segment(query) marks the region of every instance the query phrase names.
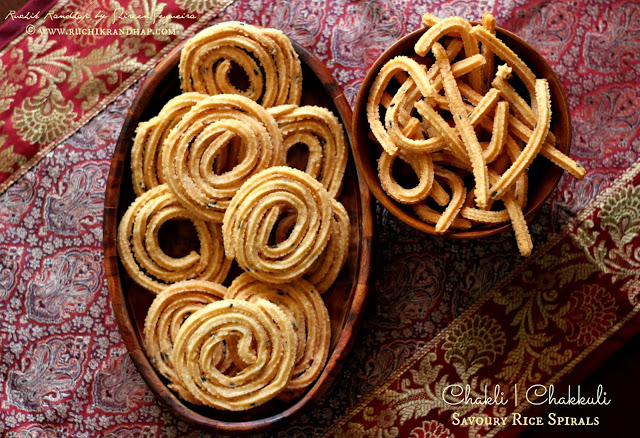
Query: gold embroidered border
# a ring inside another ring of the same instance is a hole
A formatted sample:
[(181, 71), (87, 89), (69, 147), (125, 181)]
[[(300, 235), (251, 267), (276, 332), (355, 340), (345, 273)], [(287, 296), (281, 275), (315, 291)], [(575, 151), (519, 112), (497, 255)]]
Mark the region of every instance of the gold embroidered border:
[[(18, 37), (8, 43), (0, 52), (0, 57), (4, 56), (7, 51), (8, 51), (17, 45), (27, 36), (27, 32), (22, 32)], [(48, 10), (53, 14), (57, 13), (60, 9), (67, 5), (71, 0), (62, 0), (56, 3)], [(36, 20), (33, 24), (36, 28), (42, 25), (46, 19), (44, 15)]]
[[(640, 311), (640, 303), (629, 312), (625, 318), (617, 323), (604, 333), (598, 340), (587, 347), (559, 372), (555, 374), (553, 378), (542, 384), (547, 387), (556, 383), (570, 372), (584, 359), (623, 327), (637, 316)], [(499, 425), (488, 432), (486, 437), (491, 438), (508, 426)], [(519, 406), (512, 412), (516, 413), (520, 413), (530, 408), (529, 404), (527, 403)]]
[[(452, 332), (477, 315), (478, 310), (490, 300), (494, 299), (497, 292), (502, 289), (525, 270), (544, 255), (575, 229), (576, 226), (584, 221), (598, 209), (602, 208), (609, 198), (630, 182), (640, 171), (640, 161), (637, 162), (616, 179), (613, 183), (581, 212), (567, 223), (538, 250), (528, 259), (517, 267), (474, 305), (417, 352), (397, 370), (382, 384), (363, 398), (362, 400), (321, 436), (339, 436), (340, 429), (370, 404), (373, 400), (381, 395), (404, 374), (431, 351), (437, 348)], [(615, 333), (640, 313), (640, 302), (621, 320), (608, 329), (604, 334), (585, 348), (547, 382), (548, 385), (556, 382), (572, 370), (587, 356), (600, 346)], [(490, 430), (486, 436), (492, 437), (507, 426), (497, 426)], [(513, 412), (521, 412), (529, 408), (529, 404), (525, 403), (517, 407)]]
[[(90, 110), (85, 112), (68, 130), (52, 143), (41, 148), (38, 152), (0, 184), (0, 194), (20, 178), (33, 167), (48, 153), (60, 145), (89, 121), (103, 110), (121, 94), (130, 87), (156, 65), (160, 60), (183, 40), (193, 36), (206, 23), (212, 19), (236, 0), (222, 0), (213, 8), (201, 16), (182, 33), (182, 39), (178, 38), (166, 45), (154, 56), (147, 61), (139, 71), (125, 80), (109, 94), (103, 97), (100, 103)], [(22, 41), (27, 35), (24, 31), (20, 36), (9, 43), (0, 53), (0, 58)], [(53, 14), (59, 11), (65, 6), (69, 4), (71, 0), (63, 0), (53, 6), (50, 10)], [(36, 27), (41, 26), (47, 20), (44, 16), (32, 24)]]

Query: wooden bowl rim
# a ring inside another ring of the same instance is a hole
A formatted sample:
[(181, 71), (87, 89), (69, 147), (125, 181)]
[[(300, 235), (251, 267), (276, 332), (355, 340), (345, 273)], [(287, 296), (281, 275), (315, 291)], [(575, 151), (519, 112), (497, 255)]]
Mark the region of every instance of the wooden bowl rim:
[[(389, 196), (382, 188), (376, 170), (374, 179), (367, 172), (363, 171), (367, 166), (366, 161), (361, 154), (361, 150), (369, 149), (358, 144), (361, 138), (368, 142), (367, 135), (362, 136), (358, 133), (363, 130), (367, 134), (370, 130), (366, 117), (366, 107), (369, 89), (383, 65), (392, 58), (407, 53), (395, 53), (404, 45), (413, 39), (418, 40), (421, 35), (427, 31), (429, 27), (423, 27), (404, 36), (383, 52), (368, 71), (358, 92), (353, 112), (353, 129), (354, 141), (352, 149), (356, 165), (365, 182), (375, 198), (392, 214), (398, 219), (412, 227), (428, 234), (455, 239), (473, 239), (492, 236), (511, 229), (511, 222), (493, 225), (487, 224), (467, 230), (449, 230), (444, 233), (437, 233), (434, 226), (401, 209), (398, 203)], [(567, 125), (567, 138), (566, 145), (556, 145), (565, 155), (570, 153), (572, 133), (571, 124), (571, 115), (565, 90), (556, 73), (546, 60), (534, 47), (517, 35), (506, 29), (496, 26), (496, 33), (505, 35), (524, 47), (543, 67), (530, 67), (537, 74), (544, 70), (549, 72), (550, 83), (552, 80), (560, 91), (559, 96), (551, 96), (558, 100), (556, 104), (560, 109), (560, 123)], [(549, 170), (546, 176), (551, 182), (546, 193), (534, 203), (528, 203), (525, 208), (524, 215), (527, 222), (531, 223), (544, 203), (551, 196), (565, 171), (554, 163)], [(477, 25), (482, 23), (470, 21), (470, 25)]]
[[(138, 337), (140, 335), (132, 323), (133, 314), (129, 306), (121, 284), (116, 244), (118, 207), (120, 198), (120, 186), (124, 171), (124, 163), (136, 126), (132, 126), (133, 109), (149, 103), (150, 97), (145, 97), (144, 91), (154, 83), (156, 76), (172, 70), (178, 63), (183, 42), (162, 59), (142, 82), (138, 92), (128, 112), (115, 148), (107, 181), (104, 212), (103, 241), (105, 256), (104, 262), (109, 294), (116, 319), (123, 341), (134, 364), (151, 390), (180, 417), (198, 426), (224, 433), (246, 433), (263, 430), (297, 414), (322, 395), (335, 379), (355, 339), (355, 330), (362, 317), (369, 288), (373, 232), (372, 199), (359, 171), (354, 165), (356, 189), (359, 193), (359, 208), (362, 213), (360, 227), (362, 237), (357, 252), (356, 271), (349, 295), (350, 301), (347, 314), (340, 332), (321, 375), (299, 400), (280, 413), (256, 420), (235, 422), (219, 420), (205, 416), (190, 409), (162, 382), (152, 366)], [(352, 115), (351, 108), (337, 82), (320, 60), (292, 39), (293, 46), (300, 58), (317, 76), (319, 72), (326, 73), (329, 83), (323, 83), (324, 90), (332, 99), (344, 128), (353, 152)]]

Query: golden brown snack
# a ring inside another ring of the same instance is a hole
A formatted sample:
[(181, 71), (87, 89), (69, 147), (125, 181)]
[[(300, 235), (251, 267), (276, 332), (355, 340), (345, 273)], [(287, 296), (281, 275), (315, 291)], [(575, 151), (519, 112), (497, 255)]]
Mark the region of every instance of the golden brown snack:
[[(299, 278), (310, 269), (311, 265), (324, 249), (329, 241), (332, 219), (332, 199), (322, 185), (309, 175), (299, 170), (281, 166), (277, 166), (264, 170), (247, 180), (237, 192), (225, 213), (222, 226), (225, 250), (228, 256), (236, 259), (240, 267), (255, 277), (267, 282), (282, 283)], [(295, 214), (296, 221), (290, 234), (283, 242), (271, 244), (270, 239), (279, 217), (283, 214)]]
[(445, 50), (439, 43), (434, 43), (432, 46), (436, 61), (440, 69), (445, 95), (449, 102), (449, 109), (452, 114), (455, 125), (464, 145), (471, 164), (475, 181), (475, 189), (476, 201), (480, 208), (486, 208), (488, 195), (488, 180), (487, 167), (483, 157), (482, 150), (473, 127), (470, 122), (468, 114), (463, 104), (462, 98), (453, 75), (451, 69)]
[[(483, 70), (483, 93), (486, 93), (490, 88), (491, 80), (494, 76), (495, 70), (495, 62), (494, 55), (489, 46), (482, 44), (481, 53), (486, 61)], [(495, 35), (496, 23), (495, 17), (487, 11), (485, 11), (482, 16), (482, 26), (489, 34)]]
[[(437, 211), (433, 209), (424, 203), (420, 203), (412, 206), (415, 212), (421, 220), (434, 225), (438, 223), (441, 219), (443, 213)], [(473, 224), (471, 221), (464, 218), (459, 217), (455, 217), (451, 223), (450, 228), (454, 229), (465, 230), (471, 228)]]
[[(301, 65), (297, 54), (288, 38), (280, 30), (260, 28), (240, 22), (226, 22), (206, 28), (187, 41), (182, 50), (179, 67), (182, 91), (198, 91), (208, 95), (226, 94), (237, 94), (242, 95), (266, 107), (288, 104), (300, 105), (302, 85)], [(247, 79), (246, 89), (239, 89), (230, 78), (233, 67), (242, 69)]]
[[(168, 185), (183, 205), (195, 214), (204, 219), (220, 222), (233, 196), (247, 178), (269, 167), (284, 163), (284, 152), (281, 133), (274, 118), (264, 108), (247, 98), (235, 95), (224, 94), (207, 97), (191, 108), (181, 121), (171, 132), (163, 144), (162, 153), (163, 173)], [(230, 170), (219, 174), (215, 170), (214, 166), (221, 153), (229, 147), (233, 138), (238, 139), (242, 155), (237, 165)]]
[(276, 120), (283, 136), (285, 155), (297, 144), (304, 144), (309, 151), (305, 172), (320, 181), (332, 197), (336, 198), (341, 188), (347, 161), (347, 145), (343, 128), (336, 116), (330, 111), (325, 108), (314, 106), (286, 106), (282, 107), (276, 107), (269, 110)]
[(424, 119), (426, 123), (438, 133), (439, 137), (432, 138), (431, 140), (439, 139), (440, 136), (445, 141), (445, 148), (449, 151), (459, 160), (465, 163), (470, 163), (463, 141), (459, 137), (455, 129), (449, 125), (435, 109), (424, 100), (416, 102), (415, 106), (419, 113)]
[[(578, 179), (582, 179), (586, 171), (582, 166), (557, 149), (549, 142), (545, 140), (539, 153)], [(530, 139), (532, 132), (525, 124), (520, 121), (513, 115), (509, 115), (508, 120), (508, 128), (510, 133), (521, 140), (526, 142)], [(462, 82), (457, 82), (464, 99), (477, 106), (483, 97), (483, 96), (475, 92), (467, 85)], [(480, 125), (489, 131), (492, 121), (488, 117), (479, 121)]]
[(342, 204), (336, 200), (332, 200), (333, 219), (331, 229), (331, 234), (328, 243), (324, 250), (304, 275), (304, 279), (308, 281), (315, 286), (319, 293), (323, 293), (327, 291), (336, 280), (346, 261), (348, 255), (350, 222), (348, 214), (346, 210)]
[[(435, 225), (435, 232), (443, 233), (449, 228), (470, 228), (475, 223), (498, 223), (511, 219), (521, 255), (531, 254), (531, 241), (524, 218), (529, 180), (526, 170), (539, 153), (580, 179), (586, 170), (555, 148), (556, 138), (550, 130), (551, 110), (550, 93), (545, 79), (537, 79), (529, 67), (508, 47), (496, 37), (495, 18), (488, 12), (483, 15), (482, 26), (474, 26), (460, 17), (439, 18), (427, 12), (421, 19), (427, 28), (414, 46), (415, 56), (396, 56), (383, 65), (373, 83), (368, 98), (366, 109), (372, 138), (383, 148), (378, 162), (380, 186), (396, 203), (411, 204), (418, 218)], [(392, 163), (397, 156), (406, 161), (420, 177), (418, 185), (408, 190), (398, 185), (393, 176)], [(509, 82), (512, 70), (519, 77), (529, 95), (521, 96)], [(436, 177), (430, 182), (426, 161), (431, 161)], [(492, 210), (494, 204), (506, 206), (501, 212)], [(495, 56), (506, 63), (495, 68)], [(451, 197), (440, 185), (451, 186)]]
[[(432, 188), (434, 177), (433, 164), (431, 155), (427, 154), (403, 154), (396, 156), (390, 155), (384, 150), (378, 161), (378, 173), (382, 187), (389, 196), (400, 203), (407, 204), (415, 204), (425, 199), (429, 194)], [(392, 173), (393, 164), (396, 159), (401, 159), (410, 165), (418, 177), (419, 181), (417, 186), (410, 189), (406, 189), (397, 183)]]
[[(414, 138), (406, 131), (409, 122), (417, 119), (411, 118), (411, 112), (417, 100), (423, 97), (436, 98), (437, 95), (424, 96), (411, 77), (398, 79), (399, 75), (405, 71), (399, 71), (393, 77), (401, 83), (398, 90), (390, 101), (383, 99), (380, 103), (386, 108), (385, 121), (386, 134), (397, 147), (413, 153), (424, 153), (438, 151), (445, 146), (441, 139), (435, 138)], [(477, 55), (460, 61), (451, 66), (452, 73), (455, 77), (463, 75), (484, 64), (484, 57)], [(433, 64), (426, 73), (427, 80), (432, 84), (434, 94), (443, 86), (438, 65)], [(448, 45), (446, 53), (449, 60), (453, 60), (462, 46), (455, 44), (456, 39)]]
[[(372, 131), (377, 140), (390, 155), (394, 155), (398, 152), (398, 147), (388, 136), (380, 119), (379, 108), (383, 94), (387, 86), (396, 73), (404, 71), (408, 73), (422, 94), (426, 96), (434, 95), (435, 91), (423, 67), (411, 58), (404, 56), (398, 56), (390, 61), (381, 69), (372, 86), (367, 105), (367, 116)], [(424, 149), (432, 146), (427, 145), (423, 145)], [(441, 141), (437, 139), (434, 144)]]
[[(154, 293), (158, 293), (167, 286), (173, 283), (189, 279), (208, 280), (221, 283), (230, 269), (231, 259), (225, 257), (221, 233), (219, 224), (203, 221), (182, 206), (174, 194), (168, 189), (167, 185), (160, 185), (142, 194), (129, 206), (118, 227), (118, 249), (122, 263), (130, 277), (141, 286)], [(171, 220), (189, 220), (195, 228), (200, 242), (199, 252), (193, 251), (181, 258), (173, 258), (166, 254), (159, 245), (158, 233), (163, 224)]]
[(260, 281), (245, 272), (235, 279), (230, 286), (224, 299), (234, 299), (255, 302), (262, 298), (279, 306), (290, 319), (298, 338), (296, 359), (290, 380), (278, 397), (287, 399), (300, 394), (304, 389), (313, 383), (323, 370), (328, 356), (331, 333), (329, 315), (325, 305), (318, 292), (313, 285), (302, 279), (295, 280), (289, 283), (279, 284), (273, 284)]
[(173, 98), (167, 102), (158, 115), (146, 122), (142, 122), (138, 126), (131, 152), (131, 164), (133, 188), (137, 196), (148, 190), (166, 182), (160, 168), (161, 162), (160, 153), (162, 144), (170, 132), (193, 106), (207, 96), (199, 93), (183, 93)]
[(527, 144), (522, 152), (507, 171), (490, 188), (491, 197), (495, 199), (500, 198), (515, 181), (528, 167), (540, 150), (549, 130), (551, 117), (551, 105), (549, 87), (546, 79), (537, 79), (535, 87), (535, 94), (538, 111), (538, 117), (536, 125), (530, 138)]
[[(488, 47), (493, 53), (504, 61), (513, 69), (522, 81), (529, 92), (533, 104), (535, 93), (535, 86), (536, 76), (521, 58), (503, 42), (488, 30), (479, 25), (474, 27), (468, 32), (477, 40)], [(475, 91), (479, 91), (477, 88), (473, 87)], [(536, 111), (534, 106), (534, 112)]]
[(452, 193), (450, 201), (442, 215), (435, 225), (436, 232), (441, 233), (445, 232), (452, 224), (461, 208), (466, 196), (467, 191), (461, 178), (457, 174), (439, 166), (435, 166), (435, 174), (443, 179), (451, 189)]
[[(319, 293), (323, 293), (327, 291), (336, 280), (346, 260), (348, 254), (350, 221), (347, 211), (341, 203), (332, 199), (333, 221), (331, 227), (331, 234), (328, 243), (324, 250), (311, 266), (308, 271), (304, 274), (303, 278), (315, 286)], [(288, 212), (278, 220), (275, 226), (275, 243), (278, 244), (286, 240), (295, 225), (296, 220), (296, 216), (293, 212)]]
[[(220, 284), (199, 280), (187, 280), (172, 285), (162, 290), (155, 298), (147, 313), (144, 329), (144, 346), (151, 363), (158, 372), (170, 381), (168, 387), (178, 393), (181, 398), (193, 403), (200, 403), (182, 385), (174, 369), (171, 356), (175, 339), (179, 330), (183, 323), (191, 314), (209, 304), (223, 298), (228, 289)], [(225, 346), (219, 345), (219, 360), (215, 365), (225, 370), (230, 366)]]
[(507, 127), (509, 104), (503, 101), (497, 104), (493, 127), (491, 140), (486, 148), (482, 151), (486, 163), (491, 163), (501, 154), (508, 134)]
[[(234, 411), (251, 409), (264, 403), (277, 396), (289, 382), (296, 359), (298, 339), (290, 319), (278, 306), (262, 298), (250, 303), (243, 300), (226, 299), (209, 304), (190, 315), (181, 326), (175, 339), (172, 360), (176, 373), (185, 389), (197, 400), (214, 408)], [(219, 353), (221, 348), (232, 341), (236, 356), (247, 366), (228, 374), (219, 368)]]
[[(415, 51), (418, 55), (425, 56), (431, 49), (434, 43), (444, 36), (449, 34), (459, 36), (462, 40), (466, 56), (469, 57), (479, 54), (478, 43), (470, 34), (471, 26), (468, 22), (460, 17), (449, 17), (439, 21), (427, 30), (421, 37), (415, 46)], [(482, 75), (480, 70), (474, 70), (470, 76), (470, 83), (474, 90), (480, 92), (482, 87)]]

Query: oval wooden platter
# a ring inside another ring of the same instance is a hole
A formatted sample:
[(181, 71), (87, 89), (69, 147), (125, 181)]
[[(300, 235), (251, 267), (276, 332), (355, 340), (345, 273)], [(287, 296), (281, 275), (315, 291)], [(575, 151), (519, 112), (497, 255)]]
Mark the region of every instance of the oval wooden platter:
[[(166, 387), (167, 381), (156, 372), (145, 353), (142, 338), (145, 317), (154, 295), (133, 283), (119, 261), (116, 244), (117, 227), (120, 219), (135, 197), (132, 187), (130, 165), (130, 152), (138, 123), (154, 117), (166, 102), (179, 93), (178, 65), (181, 47), (177, 47), (153, 69), (144, 81), (127, 115), (113, 155), (106, 191), (104, 217), (104, 249), (108, 288), (114, 312), (124, 342), (135, 365), (153, 392), (178, 415), (198, 426), (226, 433), (239, 433), (263, 430), (294, 416), (325, 392), (335, 378), (354, 340), (356, 325), (363, 311), (368, 290), (369, 268), (371, 256), (372, 228), (371, 198), (368, 190), (357, 171), (350, 155), (340, 199), (348, 211), (351, 222), (349, 253), (345, 266), (335, 284), (323, 296), (330, 315), (332, 334), (329, 358), (321, 376), (301, 397), (288, 403), (275, 400), (248, 411), (228, 412), (193, 405), (183, 401)], [(352, 111), (337, 83), (321, 61), (299, 45), (292, 42), (303, 65), (303, 105), (320, 105), (332, 110), (341, 120), (351, 144), (351, 127)], [(228, 286), (233, 276), (233, 271), (225, 282)]]

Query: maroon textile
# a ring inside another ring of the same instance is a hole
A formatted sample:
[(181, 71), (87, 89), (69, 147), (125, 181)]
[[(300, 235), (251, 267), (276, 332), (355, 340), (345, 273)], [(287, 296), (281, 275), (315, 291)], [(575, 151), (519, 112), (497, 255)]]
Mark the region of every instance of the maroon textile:
[[(12, 11), (7, 11), (7, 15), (1, 18), (6, 20), (0, 27), (0, 51), (11, 41), (16, 38), (25, 31), (27, 25), (31, 24), (37, 20), (37, 18), (44, 16), (56, 0), (31, 0), (24, 5), (20, 10), (14, 12), (16, 14), (11, 14)], [(31, 18), (15, 18), (19, 16)]]
[[(194, 430), (157, 402), (136, 371), (123, 346), (108, 299), (102, 263), (102, 213), (104, 189), (111, 154), (126, 112), (137, 90), (134, 84), (46, 155), (0, 196), (0, 433), (16, 436), (204, 436), (204, 432)], [(572, 156), (588, 170), (583, 182), (566, 175), (532, 227), (536, 250), (589, 220), (570, 222), (638, 160), (640, 115), (639, 4), (598, 1), (575, 2), (514, 0), (505, 2), (449, 1), (285, 1), (237, 0), (213, 21), (236, 19), (282, 29), (326, 63), (352, 103), (368, 67), (388, 45), (419, 26), (421, 14), (428, 11), (442, 17), (454, 14), (477, 20), (486, 7), (494, 13), (498, 24), (520, 35), (541, 51), (562, 79), (568, 95), (573, 121)], [(473, 327), (474, 315), (464, 313), (493, 297), (492, 288), (511, 273), (524, 269), (511, 233), (475, 241), (452, 241), (424, 235), (403, 225), (377, 204), (375, 212), (375, 244), (371, 299), (353, 351), (336, 383), (313, 408), (273, 434), (281, 436), (318, 436), (332, 429), (347, 412), (368, 416), (368, 411), (352, 411), (363, 399), (387, 383), (397, 385), (392, 377), (422, 348), (436, 352), (436, 365), (456, 367), (444, 357), (449, 349), (437, 343), (457, 327)], [(576, 345), (588, 345), (588, 337), (580, 337), (580, 303), (604, 293), (586, 286), (574, 292), (584, 295), (584, 301), (567, 301), (566, 326), (554, 335), (569, 333)], [(445, 436), (451, 426), (421, 415), (406, 423), (417, 436)], [(623, 237), (640, 222), (634, 191), (623, 205), (629, 215), (615, 216)], [(613, 324), (592, 339), (604, 341), (597, 353), (602, 361), (616, 346), (605, 341), (623, 327)], [(617, 310), (626, 309), (629, 319), (636, 304), (634, 295), (616, 295)], [(21, 58), (9, 58), (5, 48), (2, 75), (16, 66)], [(16, 106), (12, 101), (0, 115), (0, 123), (9, 123)], [(580, 257), (597, 259), (598, 239)], [(376, 419), (356, 422), (363, 425), (392, 420), (374, 411)], [(469, 429), (456, 429), (456, 436), (474, 436)], [(622, 245), (637, 252), (636, 238)], [(503, 330), (506, 346), (517, 342)], [(617, 185), (617, 194), (637, 185)], [(492, 312), (498, 328), (507, 323)], [(538, 314), (530, 321), (534, 326), (545, 319)], [(604, 242), (607, 255), (617, 244)], [(608, 221), (607, 236), (615, 235)], [(151, 0), (139, 0), (139, 4), (152, 4)]]

